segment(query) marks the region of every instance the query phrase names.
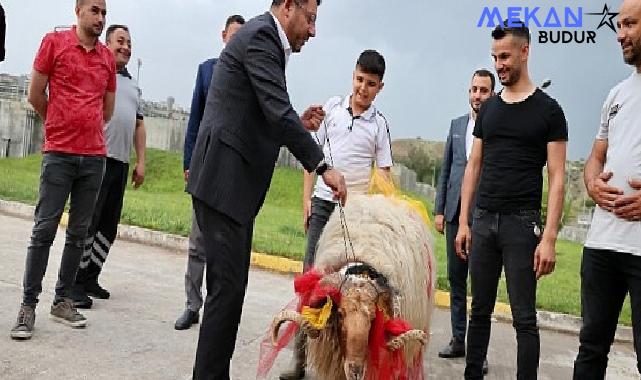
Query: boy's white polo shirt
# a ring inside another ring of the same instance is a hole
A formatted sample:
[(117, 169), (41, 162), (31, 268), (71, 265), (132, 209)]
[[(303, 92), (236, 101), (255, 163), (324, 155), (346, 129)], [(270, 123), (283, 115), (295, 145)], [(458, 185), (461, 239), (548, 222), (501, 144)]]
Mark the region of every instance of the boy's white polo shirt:
[[(372, 166), (375, 161), (378, 168), (392, 167), (393, 163), (388, 123), (381, 113), (377, 111), (373, 104), (358, 118), (353, 119), (349, 111), (351, 94), (345, 97), (333, 97), (323, 106), (326, 116), (318, 131), (312, 133), (318, 143), (322, 146), (326, 161), (341, 172), (344, 175), (349, 194), (363, 194), (367, 192), (372, 172)], [(333, 193), (320, 176), (315, 187), (314, 196), (327, 201), (333, 201)]]

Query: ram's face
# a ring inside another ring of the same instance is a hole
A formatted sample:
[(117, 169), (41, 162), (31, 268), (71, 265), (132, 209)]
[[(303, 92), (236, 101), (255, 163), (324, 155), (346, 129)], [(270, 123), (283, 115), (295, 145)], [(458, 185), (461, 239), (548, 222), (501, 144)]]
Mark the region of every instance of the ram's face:
[(341, 303), (338, 309), (341, 337), (341, 341), (344, 346), (345, 357), (344, 364), (345, 375), (348, 380), (361, 380), (364, 376), (368, 353), (368, 343), (370, 328), (375, 317), (378, 297), (377, 287), (372, 280), (359, 278), (349, 278), (342, 287)]

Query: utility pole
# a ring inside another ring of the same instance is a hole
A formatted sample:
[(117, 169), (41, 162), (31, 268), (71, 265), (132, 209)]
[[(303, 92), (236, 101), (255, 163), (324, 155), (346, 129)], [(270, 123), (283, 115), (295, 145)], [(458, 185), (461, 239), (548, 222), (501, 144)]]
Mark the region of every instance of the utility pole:
[(141, 58), (138, 58), (137, 61), (137, 85), (139, 88), (140, 71), (142, 65), (142, 61)]

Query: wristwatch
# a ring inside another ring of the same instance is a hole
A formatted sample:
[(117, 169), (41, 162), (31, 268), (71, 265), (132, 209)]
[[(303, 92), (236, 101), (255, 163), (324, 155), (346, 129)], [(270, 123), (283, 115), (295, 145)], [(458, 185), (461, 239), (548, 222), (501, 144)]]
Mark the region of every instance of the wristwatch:
[(322, 176), (327, 170), (331, 169), (331, 166), (323, 159), (317, 166), (315, 170), (315, 172), (318, 176)]

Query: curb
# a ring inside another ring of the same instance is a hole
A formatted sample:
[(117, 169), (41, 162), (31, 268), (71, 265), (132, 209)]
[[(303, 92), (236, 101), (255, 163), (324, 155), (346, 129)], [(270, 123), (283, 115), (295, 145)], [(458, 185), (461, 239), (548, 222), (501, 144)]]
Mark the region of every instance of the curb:
[[(133, 242), (157, 246), (171, 250), (188, 251), (188, 238), (139, 227), (119, 224), (117, 238)], [(581, 317), (546, 311), (537, 311), (538, 325), (540, 329), (569, 334), (578, 335), (582, 322)], [(251, 252), (251, 265), (255, 267), (284, 274), (294, 274), (301, 273), (303, 268), (302, 262), (282, 257), (253, 252)], [(26, 204), (0, 199), (0, 213), (6, 214), (24, 219), (32, 219), (36, 207)], [(494, 318), (499, 321), (512, 323), (511, 307), (504, 303), (496, 302), (494, 310)], [(633, 343), (632, 327), (619, 325), (615, 337), (615, 342), (626, 343)], [(435, 296), (435, 305), (440, 308), (450, 308), (450, 293), (436, 289)], [(59, 224), (66, 226), (68, 222), (68, 215), (65, 211)], [(472, 298), (468, 297), (468, 311), (471, 303)]]

